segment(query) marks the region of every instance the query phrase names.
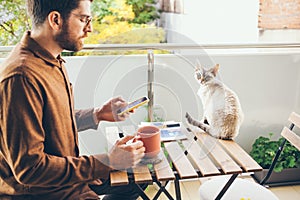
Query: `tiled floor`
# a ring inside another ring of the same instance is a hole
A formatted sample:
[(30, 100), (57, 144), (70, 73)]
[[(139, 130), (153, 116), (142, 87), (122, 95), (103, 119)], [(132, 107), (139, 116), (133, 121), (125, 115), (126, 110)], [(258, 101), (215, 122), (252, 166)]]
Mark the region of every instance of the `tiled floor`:
[[(199, 196), (198, 191), (201, 184), (202, 183), (208, 179), (204, 178), (201, 178), (199, 179), (195, 179), (187, 181), (180, 181), (181, 196), (183, 200), (198, 200)], [(275, 187), (267, 188), (270, 190), (280, 199), (278, 200), (300, 200), (300, 185), (296, 185), (298, 186), (287, 186)], [(151, 185), (147, 188), (146, 193), (150, 199), (154, 197), (157, 191), (157, 186), (153, 185)], [(175, 197), (174, 183), (170, 182), (168, 190), (173, 197)], [(168, 200), (168, 199), (164, 194), (160, 194), (159, 200)], [(239, 178), (244, 178), (249, 180), (251, 181), (255, 181), (249, 176), (242, 176)], [(140, 197), (139, 200), (141, 199)]]
[(300, 200), (300, 185), (296, 186), (291, 186), (275, 187), (269, 189), (281, 200)]

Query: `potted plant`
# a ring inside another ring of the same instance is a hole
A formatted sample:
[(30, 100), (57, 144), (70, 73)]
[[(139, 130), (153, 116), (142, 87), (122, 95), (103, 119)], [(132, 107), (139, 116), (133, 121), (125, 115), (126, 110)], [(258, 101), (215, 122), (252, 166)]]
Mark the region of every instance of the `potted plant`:
[[(265, 184), (270, 185), (284, 185), (291, 184), (300, 183), (300, 152), (297, 148), (292, 145), (287, 141), (274, 168), (273, 172), (268, 180)], [(268, 137), (261, 136), (255, 140), (252, 146), (252, 151), (251, 149), (250, 155), (265, 169), (262, 171), (254, 173), (254, 178), (260, 183), (266, 175), (279, 147), (283, 143), (284, 138), (280, 138), (277, 140), (272, 140), (273, 133), (270, 133)]]

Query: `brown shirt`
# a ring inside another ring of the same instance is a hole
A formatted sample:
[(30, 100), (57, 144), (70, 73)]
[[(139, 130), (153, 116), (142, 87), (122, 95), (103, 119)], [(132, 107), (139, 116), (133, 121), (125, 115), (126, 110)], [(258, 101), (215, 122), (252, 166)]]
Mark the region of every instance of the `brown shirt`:
[(87, 184), (96, 179), (103, 178), (107, 178), (109, 173), (108, 158), (105, 154), (99, 156), (101, 162), (92, 156), (79, 156), (78, 139), (73, 102), (72, 89), (62, 59), (54, 57), (30, 37), (30, 31), (24, 34), (20, 43), (14, 49), (4, 63), (1, 64), (0, 71), (0, 196), (16, 196), (27, 197), (30, 199), (77, 199), (79, 195), (86, 192), (91, 193)]

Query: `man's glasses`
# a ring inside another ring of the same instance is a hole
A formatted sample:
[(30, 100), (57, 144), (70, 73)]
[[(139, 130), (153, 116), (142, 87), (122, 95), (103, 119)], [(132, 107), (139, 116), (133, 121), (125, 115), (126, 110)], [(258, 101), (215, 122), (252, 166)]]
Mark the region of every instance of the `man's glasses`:
[(80, 21), (84, 23), (85, 23), (86, 27), (92, 20), (92, 16), (87, 15), (83, 15), (72, 13), (70, 14), (72, 14), (78, 17), (79, 17)]

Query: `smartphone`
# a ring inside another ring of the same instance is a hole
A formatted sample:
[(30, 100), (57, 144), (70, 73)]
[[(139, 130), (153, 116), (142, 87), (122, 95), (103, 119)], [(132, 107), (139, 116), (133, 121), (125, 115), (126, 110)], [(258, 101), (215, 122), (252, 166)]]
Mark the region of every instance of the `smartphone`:
[(146, 96), (142, 97), (134, 101), (129, 103), (127, 106), (122, 108), (117, 111), (117, 114), (120, 115), (121, 115), (134, 109), (137, 108), (142, 105), (148, 102), (149, 102), (149, 101), (148, 97), (144, 97)]

